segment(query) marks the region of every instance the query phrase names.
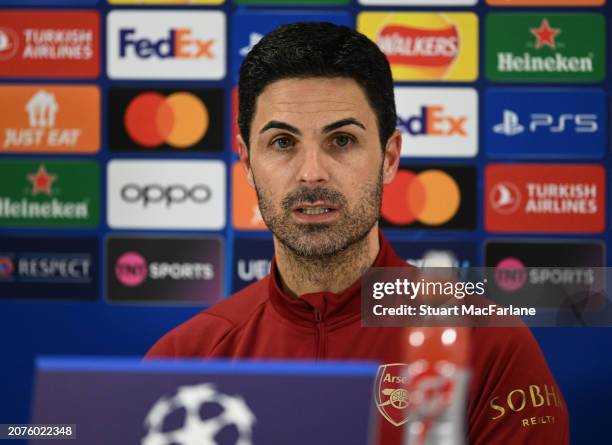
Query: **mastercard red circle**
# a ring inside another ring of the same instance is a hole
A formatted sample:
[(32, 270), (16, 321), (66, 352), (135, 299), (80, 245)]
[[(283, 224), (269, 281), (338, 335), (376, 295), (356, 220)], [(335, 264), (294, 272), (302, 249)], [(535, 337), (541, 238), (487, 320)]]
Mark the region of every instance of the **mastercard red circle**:
[(158, 93), (148, 92), (140, 95), (131, 101), (126, 110), (124, 118), (126, 130), (131, 138), (137, 143), (146, 147), (154, 147), (163, 144), (170, 132), (174, 124), (174, 117), (172, 109), (166, 101), (164, 96)]
[(143, 147), (151, 148), (159, 146), (165, 143), (173, 147), (181, 149), (187, 148), (197, 143), (204, 137), (208, 129), (210, 120), (207, 108), (200, 98), (189, 92), (176, 92), (166, 96), (156, 92), (146, 92), (135, 97), (129, 104), (125, 112), (124, 121), (126, 130), (130, 138)]

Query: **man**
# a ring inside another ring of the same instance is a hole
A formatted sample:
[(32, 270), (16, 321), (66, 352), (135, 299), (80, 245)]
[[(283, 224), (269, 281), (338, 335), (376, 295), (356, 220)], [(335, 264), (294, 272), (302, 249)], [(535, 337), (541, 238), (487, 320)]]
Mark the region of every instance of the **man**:
[[(360, 320), (360, 277), (369, 266), (407, 266), (394, 252), (378, 227), (383, 185), (392, 182), (400, 161), (401, 136), (397, 129), (392, 76), (384, 54), (366, 37), (346, 27), (316, 23), (286, 25), (267, 35), (252, 50), (241, 65), (239, 87), (240, 160), (257, 194), (262, 217), (273, 234), (275, 252), (270, 275), (194, 317), (159, 340), (146, 357), (218, 357), (276, 359), (354, 359), (393, 363), (402, 362), (399, 340), (402, 330), (387, 328), (362, 328)], [(533, 337), (527, 328), (472, 328), (470, 360), (472, 375), (466, 430), (471, 444), (568, 444), (568, 418), (560, 392)], [(401, 430), (382, 419), (387, 438), (384, 443), (399, 443)]]

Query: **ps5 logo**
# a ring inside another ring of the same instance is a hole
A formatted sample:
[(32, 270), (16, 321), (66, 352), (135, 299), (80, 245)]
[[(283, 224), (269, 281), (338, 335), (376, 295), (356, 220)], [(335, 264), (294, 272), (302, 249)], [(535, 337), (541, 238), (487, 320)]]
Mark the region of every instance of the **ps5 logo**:
[(552, 133), (561, 133), (572, 130), (576, 133), (596, 133), (599, 128), (597, 114), (573, 114), (565, 113), (558, 116), (547, 113), (533, 113), (529, 115), (529, 122), (527, 127), (521, 124), (518, 114), (512, 110), (504, 109), (503, 114), (502, 122), (495, 125), (492, 130), (496, 133), (508, 136), (515, 136), (527, 131), (534, 133), (547, 130)]

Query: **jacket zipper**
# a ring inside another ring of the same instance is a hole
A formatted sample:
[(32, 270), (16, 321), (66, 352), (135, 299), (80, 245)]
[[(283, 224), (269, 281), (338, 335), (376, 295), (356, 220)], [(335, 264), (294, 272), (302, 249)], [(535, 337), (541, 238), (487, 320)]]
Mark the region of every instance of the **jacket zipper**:
[(316, 328), (315, 336), (316, 338), (316, 351), (315, 358), (317, 359), (325, 357), (326, 352), (326, 348), (325, 341), (326, 341), (325, 334), (325, 326), (321, 312), (317, 308), (314, 311), (314, 316)]

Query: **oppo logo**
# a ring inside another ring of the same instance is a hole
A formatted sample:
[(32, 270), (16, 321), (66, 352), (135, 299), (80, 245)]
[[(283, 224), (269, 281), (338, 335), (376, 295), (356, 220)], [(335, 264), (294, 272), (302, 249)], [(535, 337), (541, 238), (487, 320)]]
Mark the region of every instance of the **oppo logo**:
[(197, 204), (203, 204), (210, 200), (212, 195), (212, 190), (207, 185), (201, 184), (197, 184), (190, 188), (180, 184), (176, 184), (165, 186), (157, 184), (151, 184), (142, 186), (131, 183), (122, 187), (120, 194), (124, 202), (131, 203), (142, 203), (145, 208), (150, 204), (165, 203), (166, 207), (170, 207), (173, 204), (178, 204), (183, 203), (189, 200)]

